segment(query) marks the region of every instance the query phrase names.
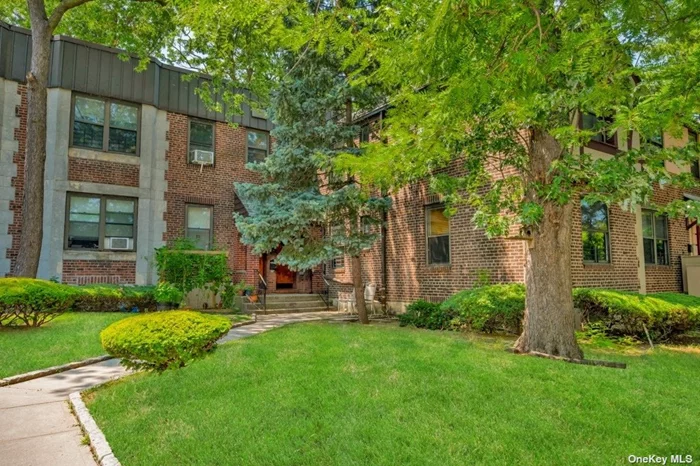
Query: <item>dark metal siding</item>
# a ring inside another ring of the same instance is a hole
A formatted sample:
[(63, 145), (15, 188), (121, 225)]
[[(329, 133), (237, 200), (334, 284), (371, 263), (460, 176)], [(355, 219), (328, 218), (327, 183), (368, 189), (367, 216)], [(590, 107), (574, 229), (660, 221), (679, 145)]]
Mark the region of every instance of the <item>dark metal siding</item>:
[[(49, 86), (137, 103), (148, 104), (164, 110), (210, 120), (224, 121), (228, 109), (222, 104), (222, 113), (209, 110), (194, 90), (208, 78), (201, 76), (188, 80), (182, 78), (191, 71), (162, 64), (156, 60), (151, 60), (143, 72), (134, 71), (139, 62), (134, 56), (122, 61), (125, 55), (117, 50), (59, 35), (52, 41)], [(30, 67), (31, 41), (29, 30), (0, 23), (0, 77), (24, 83)], [(269, 121), (252, 117), (250, 107), (243, 105), (242, 114), (233, 116), (233, 122), (249, 127), (269, 131), (272, 127)], [(217, 96), (217, 102), (222, 100)]]

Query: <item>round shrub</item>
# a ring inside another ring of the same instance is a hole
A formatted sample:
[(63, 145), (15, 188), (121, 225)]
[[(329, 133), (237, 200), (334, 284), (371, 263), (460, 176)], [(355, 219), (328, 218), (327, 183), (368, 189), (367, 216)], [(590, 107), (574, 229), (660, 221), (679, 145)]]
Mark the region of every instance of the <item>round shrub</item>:
[(101, 332), (102, 347), (111, 355), (121, 358), (124, 365), (131, 368), (161, 371), (171, 368), (183, 367), (194, 359), (201, 357), (215, 346), (217, 340), (228, 332), (231, 326), (230, 320), (224, 317), (209, 315), (191, 311), (168, 311), (136, 316), (113, 323)]
[(525, 307), (525, 287), (521, 284), (497, 284), (462, 291), (450, 297), (440, 306), (443, 312), (454, 315), (451, 326), (456, 329), (473, 330), (487, 332), (502, 331), (515, 334), (520, 333)]
[(44, 280), (25, 278), (0, 278), (0, 326), (15, 326), (22, 325), (34, 327), (38, 327), (52, 320), (71, 308), (76, 298), (76, 293), (73, 287)]

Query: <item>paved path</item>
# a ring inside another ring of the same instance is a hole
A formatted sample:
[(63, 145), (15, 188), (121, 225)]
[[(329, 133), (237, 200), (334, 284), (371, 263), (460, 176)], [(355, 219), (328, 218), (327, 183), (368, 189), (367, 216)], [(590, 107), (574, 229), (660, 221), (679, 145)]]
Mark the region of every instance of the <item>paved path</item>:
[[(0, 466), (80, 466), (87, 465), (94, 466), (95, 462), (88, 446), (82, 443), (83, 435), (67, 403), (68, 395), (128, 374), (115, 358), (103, 362), (5, 387), (0, 387)], [(320, 312), (303, 314), (269, 315), (259, 317), (256, 323), (232, 329), (220, 342), (225, 342), (253, 335), (290, 323), (325, 319), (346, 320), (348, 315), (335, 312)]]

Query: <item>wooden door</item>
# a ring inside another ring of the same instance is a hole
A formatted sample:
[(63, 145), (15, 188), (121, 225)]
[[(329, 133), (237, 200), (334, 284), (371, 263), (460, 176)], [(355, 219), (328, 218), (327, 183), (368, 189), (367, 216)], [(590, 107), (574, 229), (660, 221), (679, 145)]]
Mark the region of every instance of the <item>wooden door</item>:
[(278, 264), (275, 269), (276, 277), (276, 289), (288, 289), (293, 288), (294, 283), (295, 279), (295, 272), (292, 271), (285, 265)]

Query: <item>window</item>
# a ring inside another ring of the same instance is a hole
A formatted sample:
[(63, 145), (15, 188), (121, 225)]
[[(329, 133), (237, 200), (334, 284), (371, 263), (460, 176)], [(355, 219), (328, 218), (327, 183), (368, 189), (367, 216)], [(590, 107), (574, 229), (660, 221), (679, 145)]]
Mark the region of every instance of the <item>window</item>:
[(610, 263), (609, 240), (609, 227), (608, 210), (606, 205), (600, 202), (590, 203), (583, 201), (581, 202), (583, 258), (584, 262), (603, 263)]
[(648, 142), (651, 144), (660, 148), (664, 148), (664, 144), (663, 131), (659, 130), (649, 138)]
[(247, 159), (249, 163), (255, 163), (264, 161), (268, 154), (269, 144), (269, 134), (261, 131), (248, 130), (247, 135)]
[(138, 145), (139, 106), (91, 97), (76, 95), (74, 99), (73, 112), (73, 122), (72, 145), (76, 147), (82, 147), (109, 152), (114, 152), (137, 155)]
[(336, 270), (337, 269), (343, 269), (345, 266), (344, 260), (344, 256), (341, 255), (336, 257), (331, 260), (331, 265), (332, 269)]
[(366, 143), (370, 141), (370, 124), (366, 124), (361, 126), (360, 131), (360, 142), (362, 143)]
[(119, 198), (85, 194), (68, 194), (68, 200), (66, 238), (65, 248), (70, 249), (115, 250), (135, 250), (136, 199)]
[[(696, 178), (700, 178), (700, 160), (697, 160), (691, 164), (691, 172)], [(688, 144), (693, 143), (698, 144), (698, 133), (688, 128)]]
[(596, 115), (589, 113), (583, 113), (582, 115), (581, 128), (587, 130), (593, 130), (598, 132), (591, 138), (591, 141), (608, 145), (616, 148), (618, 147), (617, 140), (617, 131), (613, 131), (611, 135), (601, 126), (608, 126), (613, 122), (611, 117), (597, 117)]
[(215, 127), (213, 123), (206, 122), (195, 120), (190, 120), (189, 131), (189, 139), (188, 162), (192, 162), (194, 159), (194, 150), (200, 150), (214, 152), (214, 132)]
[(430, 206), (426, 208), (427, 257), (427, 263), (431, 265), (450, 264), (450, 242), (449, 219), (444, 215), (444, 206)]
[(213, 225), (213, 206), (191, 205), (186, 205), (186, 237), (194, 242), (196, 248), (202, 250), (211, 250), (213, 241), (212, 239)]
[(361, 216), (361, 221), (362, 233), (366, 235), (369, 235), (373, 233), (373, 223), (372, 219), (368, 216)]
[(669, 265), (668, 223), (666, 215), (659, 215), (652, 211), (648, 210), (642, 210), (642, 221), (644, 253), (645, 264)]

